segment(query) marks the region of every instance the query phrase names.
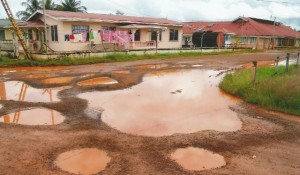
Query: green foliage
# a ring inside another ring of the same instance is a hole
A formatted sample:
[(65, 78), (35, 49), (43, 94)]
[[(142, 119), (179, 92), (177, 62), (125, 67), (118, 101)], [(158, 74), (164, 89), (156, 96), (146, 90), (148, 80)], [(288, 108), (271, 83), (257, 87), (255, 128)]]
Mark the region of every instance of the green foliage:
[(107, 55), (103, 57), (96, 57), (74, 58), (66, 58), (68, 57), (57, 59), (51, 59), (42, 61), (28, 60), (9, 59), (9, 57), (7, 56), (2, 56), (0, 62), (0, 67), (26, 66), (33, 66), (31, 65), (40, 66), (48, 66), (71, 65), (78, 65), (87, 64), (100, 63), (119, 62), (132, 61), (136, 60), (153, 59), (158, 59), (162, 58), (167, 59), (179, 57), (191, 57), (198, 56), (217, 55), (221, 55), (237, 53), (242, 54), (240, 53), (245, 53), (254, 52), (250, 50), (240, 50), (238, 51), (233, 51), (235, 52), (230, 51), (214, 52), (200, 53), (202, 52), (191, 52), (169, 53), (165, 53), (147, 54), (139, 55), (135, 54), (117, 53), (112, 53)]
[(64, 11), (79, 12), (87, 12), (87, 8), (85, 6), (81, 6), (81, 1), (75, 0), (63, 0), (60, 5), (59, 3), (57, 6), (57, 10)]
[(253, 86), (252, 79), (252, 74), (251, 70), (240, 70), (234, 73), (228, 74), (224, 77), (223, 81), (219, 84), (220, 88), (231, 94), (239, 96), (247, 102), (255, 104), (261, 105), (270, 109), (300, 115), (300, 70), (295, 67), (296, 66), (291, 66), (289, 72), (285, 73), (285, 66), (281, 66), (277, 75), (275, 67), (266, 67), (258, 68), (257, 73), (257, 83)]

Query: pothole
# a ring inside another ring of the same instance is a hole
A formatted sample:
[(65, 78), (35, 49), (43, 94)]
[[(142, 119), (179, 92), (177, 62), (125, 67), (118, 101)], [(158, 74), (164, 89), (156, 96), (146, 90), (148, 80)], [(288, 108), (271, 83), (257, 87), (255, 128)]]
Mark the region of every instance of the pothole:
[(99, 77), (101, 78), (96, 78), (83, 81), (79, 82), (78, 85), (81, 86), (88, 86), (99, 85), (104, 84), (102, 85), (116, 84), (119, 82), (115, 80), (108, 77)]
[(2, 116), (1, 115), (0, 122), (8, 124), (12, 124), (31, 125), (56, 125), (61, 123), (64, 122), (65, 118), (64, 116), (63, 116), (58, 112), (54, 110), (44, 109), (45, 108), (42, 108), (38, 109), (34, 109), (21, 111), (12, 113)]
[(213, 169), (221, 167), (226, 165), (226, 163), (224, 157), (220, 155), (204, 149), (197, 148), (191, 147), (187, 147), (189, 148), (178, 149), (173, 153), (172, 153), (170, 157), (174, 160), (181, 166), (185, 169), (193, 171), (200, 171)]
[(30, 102), (55, 102), (60, 101), (57, 96), (58, 92), (68, 87), (55, 88), (41, 89), (37, 89), (30, 86), (23, 82), (15, 81), (10, 81), (8, 82), (0, 82), (0, 99), (3, 100), (25, 101)]
[(78, 149), (66, 152), (59, 155), (55, 161), (54, 164), (58, 166), (61, 170), (76, 174), (85, 175), (89, 175), (98, 173), (104, 170), (111, 159), (107, 154), (105, 151), (99, 150), (95, 148), (87, 148), (83, 149)]
[(80, 98), (88, 100), (89, 104), (89, 108), (100, 108), (104, 110), (101, 116), (102, 121), (114, 128), (122, 132), (136, 135), (155, 136), (162, 136), (171, 135), (177, 133), (192, 133), (205, 130), (214, 130), (222, 132), (236, 131), (241, 129), (242, 123), (235, 112), (229, 109), (229, 106), (239, 103), (224, 95), (217, 86), (222, 76), (216, 77), (219, 71), (199, 70), (173, 70), (171, 71), (159, 71), (145, 75), (142, 83), (128, 89), (112, 91), (98, 92), (89, 92), (78, 95)]
[(75, 79), (75, 77), (61, 77), (57, 78), (51, 78), (45, 79), (41, 81), (43, 84), (57, 84), (55, 85), (67, 84), (71, 82), (71, 81)]

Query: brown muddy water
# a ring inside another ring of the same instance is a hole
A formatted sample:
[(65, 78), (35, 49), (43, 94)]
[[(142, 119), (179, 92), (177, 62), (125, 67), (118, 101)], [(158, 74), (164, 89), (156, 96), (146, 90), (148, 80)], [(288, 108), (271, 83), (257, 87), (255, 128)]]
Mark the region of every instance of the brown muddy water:
[(80, 98), (88, 100), (89, 104), (89, 108), (97, 108), (101, 107), (104, 111), (101, 116), (101, 119), (110, 126), (122, 132), (136, 135), (151, 136), (166, 136), (178, 133), (192, 133), (205, 130), (213, 130), (223, 132), (237, 131), (241, 129), (242, 123), (235, 113), (229, 109), (229, 106), (238, 103), (237, 101), (225, 96), (218, 88), (218, 84), (221, 79), (221, 75), (217, 77), (220, 71), (204, 70), (169, 70), (165, 71), (158, 71), (151, 73), (145, 75), (142, 83), (133, 87), (127, 89), (114, 91), (102, 92), (91, 92), (80, 94)]
[(78, 85), (81, 86), (87, 86), (100, 85), (102, 84), (107, 85), (112, 84), (116, 84), (119, 82), (111, 78), (107, 77), (98, 77), (100, 78), (95, 78), (79, 82)]
[(57, 78), (50, 78), (42, 80), (42, 83), (45, 84), (55, 84), (57, 85), (70, 83), (71, 81), (75, 79), (75, 77), (59, 77)]
[(224, 157), (220, 155), (204, 149), (191, 147), (186, 148), (178, 149), (176, 151), (171, 154), (170, 158), (175, 161), (181, 166), (185, 169), (193, 171), (199, 171), (212, 169), (221, 167), (226, 165), (226, 163)]
[(57, 166), (64, 171), (71, 173), (83, 175), (87, 175), (99, 173), (100, 171), (104, 170), (111, 159), (107, 154), (105, 151), (99, 150), (95, 148), (86, 148), (84, 149), (79, 149), (70, 151), (60, 154), (54, 162), (56, 166)]
[(54, 110), (50, 110), (41, 108), (42, 109), (35, 109), (27, 110), (16, 112), (2, 116), (0, 118), (0, 122), (8, 124), (12, 124), (31, 125), (56, 125), (61, 123), (64, 122), (65, 118), (64, 116), (63, 116), (58, 112)]
[(59, 88), (39, 89), (34, 88), (30, 86), (23, 82), (17, 81), (10, 81), (6, 82), (0, 82), (0, 100), (13, 100), (17, 101), (38, 102), (56, 102), (60, 100), (57, 97), (57, 93), (61, 90), (65, 88), (63, 87)]

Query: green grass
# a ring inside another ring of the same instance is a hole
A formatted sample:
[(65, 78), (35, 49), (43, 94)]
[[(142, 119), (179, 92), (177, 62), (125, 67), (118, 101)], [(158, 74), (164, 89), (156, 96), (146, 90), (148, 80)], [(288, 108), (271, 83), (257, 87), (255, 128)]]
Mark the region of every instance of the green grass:
[(276, 70), (272, 67), (266, 67), (258, 68), (257, 73), (257, 81), (255, 85), (253, 85), (252, 80), (252, 74), (251, 70), (240, 70), (234, 73), (226, 75), (223, 80), (218, 87), (229, 93), (240, 97), (247, 102), (259, 105), (266, 107), (270, 109), (293, 114), (300, 115), (300, 69), (293, 66), (289, 67), (289, 72), (285, 73), (285, 66), (280, 66), (278, 74), (275, 74)]
[(40, 61), (32, 60), (26, 60), (12, 59), (7, 56), (1, 56), (0, 59), (0, 67), (5, 67), (28, 66), (58, 66), (77, 65), (90, 64), (99, 63), (122, 62), (139, 60), (150, 59), (157, 59), (162, 58), (167, 59), (171, 58), (186, 57), (200, 56), (215, 55), (237, 54), (250, 53), (256, 52), (258, 51), (246, 50), (239, 50), (235, 51), (231, 51), (211, 52), (206, 53), (196, 52), (192, 52), (170, 53), (166, 53), (148, 54), (138, 55), (134, 54), (118, 53), (112, 53), (107, 55), (103, 57), (97, 57), (75, 58), (68, 58), (66, 57), (58, 59), (52, 59)]

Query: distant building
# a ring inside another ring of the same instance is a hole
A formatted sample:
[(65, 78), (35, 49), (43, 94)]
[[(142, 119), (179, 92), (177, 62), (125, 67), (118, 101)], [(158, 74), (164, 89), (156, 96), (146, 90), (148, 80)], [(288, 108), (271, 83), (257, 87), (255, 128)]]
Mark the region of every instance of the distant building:
[(227, 47), (242, 48), (265, 49), (270, 49), (282, 47), (300, 47), (300, 37), (299, 32), (290, 28), (291, 27), (286, 26), (281, 23), (273, 21), (255, 18), (238, 17), (238, 18), (232, 21), (218, 22), (186, 22), (183, 31), (183, 38), (190, 38), (193, 42), (194, 47)]

